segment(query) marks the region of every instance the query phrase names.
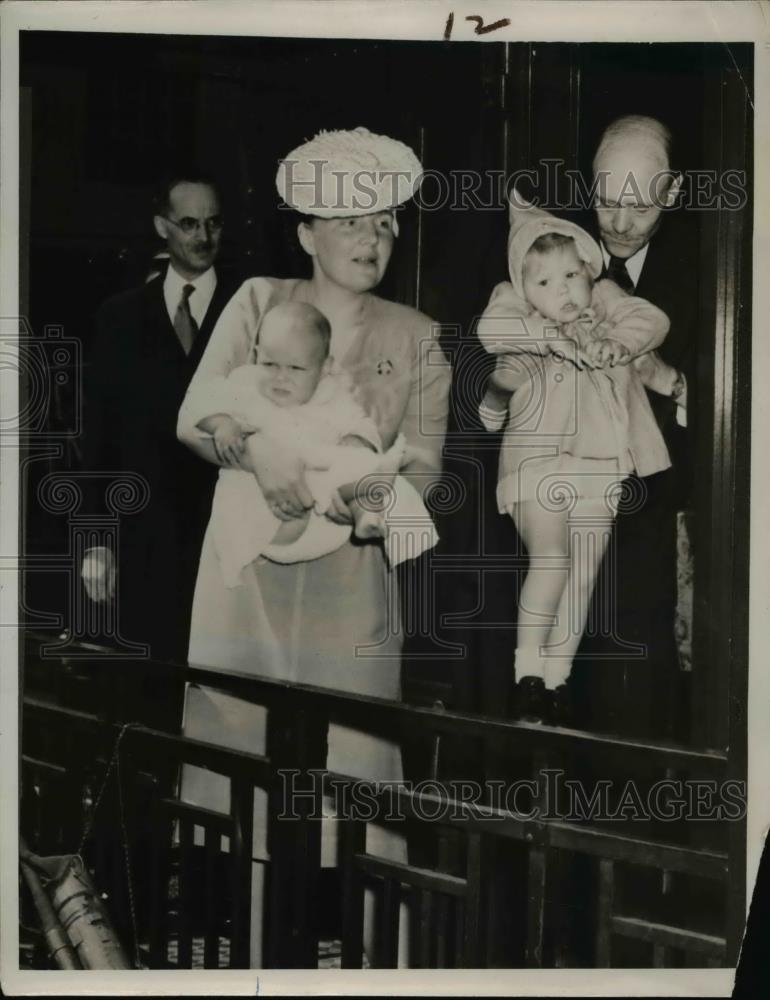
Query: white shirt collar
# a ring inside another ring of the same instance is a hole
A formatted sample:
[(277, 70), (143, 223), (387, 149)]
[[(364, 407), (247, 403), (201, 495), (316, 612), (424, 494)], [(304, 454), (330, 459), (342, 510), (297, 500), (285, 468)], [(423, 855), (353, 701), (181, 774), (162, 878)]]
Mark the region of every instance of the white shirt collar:
[[(625, 260), (626, 269), (635, 287), (638, 284), (649, 247), (649, 243), (647, 243), (633, 255)], [(605, 267), (609, 266), (610, 255), (603, 243), (600, 244)]]
[(178, 274), (169, 261), (163, 286), (164, 299), (167, 311), (172, 324), (181, 299), (185, 285), (193, 285), (195, 291), (191, 293), (189, 299), (190, 311), (198, 326), (202, 324), (216, 288), (217, 280), (214, 266), (191, 281)]

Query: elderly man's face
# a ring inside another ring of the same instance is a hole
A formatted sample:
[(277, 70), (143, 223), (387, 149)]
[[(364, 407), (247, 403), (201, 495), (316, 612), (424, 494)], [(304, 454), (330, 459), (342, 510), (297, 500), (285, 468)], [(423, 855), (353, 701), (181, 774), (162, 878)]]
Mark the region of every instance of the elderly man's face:
[(601, 238), (608, 252), (613, 256), (625, 259), (632, 256), (648, 243), (660, 226), (664, 207), (674, 204), (680, 181), (673, 178), (664, 152), (653, 142), (639, 140), (623, 147), (617, 146), (608, 148), (598, 154), (594, 164), (595, 177), (598, 181), (595, 207)]

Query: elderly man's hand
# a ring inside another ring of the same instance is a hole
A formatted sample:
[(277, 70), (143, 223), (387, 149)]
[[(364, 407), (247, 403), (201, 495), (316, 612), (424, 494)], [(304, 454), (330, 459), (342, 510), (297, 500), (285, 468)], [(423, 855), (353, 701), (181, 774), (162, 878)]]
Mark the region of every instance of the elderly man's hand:
[(662, 395), (670, 396), (679, 376), (678, 371), (661, 359), (657, 352), (651, 351), (634, 359), (633, 366), (638, 372), (644, 385), (651, 390)]
[(115, 556), (109, 548), (99, 546), (87, 550), (84, 556), (81, 572), (81, 576), (87, 593), (91, 600), (101, 603), (112, 599), (115, 593), (116, 579)]

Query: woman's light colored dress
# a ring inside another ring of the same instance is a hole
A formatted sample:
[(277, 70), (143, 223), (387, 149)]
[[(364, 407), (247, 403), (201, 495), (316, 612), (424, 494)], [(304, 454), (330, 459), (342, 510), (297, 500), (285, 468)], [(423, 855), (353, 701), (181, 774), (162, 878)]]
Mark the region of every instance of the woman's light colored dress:
[[(240, 586), (225, 587), (209, 528), (204, 539), (193, 610), (189, 661), (224, 671), (245, 672), (392, 699), (399, 698), (401, 637), (398, 591), (394, 575), (388, 569), (380, 544), (348, 541), (337, 550), (311, 562), (282, 565), (259, 558), (244, 570)], [(431, 321), (416, 310), (364, 294), (350, 330), (332, 332), (331, 352), (346, 344), (338, 363), (350, 374), (366, 412), (375, 422), (385, 449), (402, 433), (420, 456), (401, 471), (419, 490), (438, 479), (447, 418), (450, 372)], [(190, 419), (200, 401), (234, 368), (250, 361), (261, 317), (275, 303), (306, 298), (309, 286), (305, 281), (257, 278), (246, 281), (224, 310), (190, 386), (179, 417), (179, 436), (188, 442), (201, 436)], [(255, 753), (265, 752), (266, 710), (210, 688), (188, 688), (183, 732), (196, 738)], [(330, 726), (327, 769), (375, 780), (399, 780), (402, 776), (400, 749), (396, 743), (339, 725)], [(224, 812), (229, 810), (228, 780), (201, 769), (185, 768), (181, 796), (188, 801)], [(404, 839), (373, 826), (367, 849), (405, 861)], [(255, 798), (254, 858), (268, 858), (265, 796)], [(324, 832), (324, 864), (335, 864), (335, 841)]]

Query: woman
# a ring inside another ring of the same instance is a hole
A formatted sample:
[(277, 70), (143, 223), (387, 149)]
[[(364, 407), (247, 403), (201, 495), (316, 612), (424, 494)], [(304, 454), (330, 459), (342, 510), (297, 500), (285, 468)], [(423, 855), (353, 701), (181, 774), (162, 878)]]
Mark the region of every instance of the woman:
[[(377, 425), (385, 450), (403, 433), (413, 458), (402, 472), (424, 496), (439, 476), (448, 409), (449, 369), (429, 318), (415, 310), (380, 299), (371, 293), (384, 277), (398, 229), (394, 209), (415, 193), (422, 167), (410, 149), (395, 140), (360, 130), (323, 133), (291, 153), (278, 169), (277, 185), (284, 202), (302, 215), (297, 231), (301, 247), (312, 259), (310, 280), (249, 279), (225, 308), (190, 386), (179, 417), (178, 437), (206, 460), (220, 464), (213, 443), (194, 424), (203, 398), (233, 368), (251, 361), (261, 318), (273, 304), (289, 301), (310, 303), (332, 323), (331, 355), (350, 375), (364, 408)], [(398, 698), (401, 640), (397, 597), (379, 544), (348, 544), (313, 562), (282, 565), (259, 559), (249, 566), (239, 587), (225, 588), (209, 530), (204, 541), (194, 603), (189, 660), (219, 669), (254, 673), (392, 699)], [(266, 710), (212, 690), (189, 690), (184, 718), (186, 735), (257, 753), (264, 752)], [(239, 463), (253, 472), (272, 511), (283, 520), (304, 516), (311, 503), (298, 457), (273, 451), (266, 435), (250, 436)], [(398, 745), (343, 726), (330, 726), (327, 769), (375, 780), (400, 780), (402, 772)], [(226, 812), (230, 801), (226, 779), (189, 767), (183, 777), (182, 798)], [(403, 837), (370, 825), (366, 849), (397, 860), (406, 860)], [(260, 792), (255, 800), (254, 858), (266, 859), (266, 801)], [(252, 914), (252, 965), (259, 965), (261, 899), (260, 866), (256, 866)], [(350, 523), (350, 511), (338, 496), (331, 517), (341, 523)], [(325, 830), (322, 862), (334, 865), (334, 846)]]

